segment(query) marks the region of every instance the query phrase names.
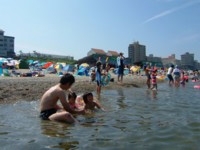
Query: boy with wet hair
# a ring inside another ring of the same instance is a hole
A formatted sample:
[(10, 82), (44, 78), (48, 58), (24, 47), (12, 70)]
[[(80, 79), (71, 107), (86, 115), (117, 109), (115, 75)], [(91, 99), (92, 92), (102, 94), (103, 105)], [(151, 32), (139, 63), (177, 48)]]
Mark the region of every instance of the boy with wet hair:
[[(74, 76), (68, 73), (64, 75), (63, 75), (60, 80), (60, 83), (52, 87), (44, 93), (40, 101), (40, 118), (44, 120), (49, 120), (65, 122), (69, 123), (73, 123), (76, 121), (72, 115), (70, 113), (84, 114), (84, 111), (76, 111), (71, 109), (69, 104), (66, 99), (66, 96), (65, 91), (69, 90), (72, 85), (75, 81), (75, 80)], [(57, 103), (59, 100), (62, 105), (62, 107), (57, 104)], [(58, 111), (61, 110), (63, 111)]]

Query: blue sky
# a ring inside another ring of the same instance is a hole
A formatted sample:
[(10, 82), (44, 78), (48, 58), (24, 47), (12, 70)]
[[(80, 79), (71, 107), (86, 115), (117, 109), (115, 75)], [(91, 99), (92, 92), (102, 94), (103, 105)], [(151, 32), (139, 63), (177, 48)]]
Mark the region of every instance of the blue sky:
[(85, 56), (91, 48), (97, 48), (106, 50), (115, 50), (119, 52), (124, 52), (125, 56), (128, 56), (128, 45), (133, 42), (137, 41), (146, 46), (147, 55), (154, 54), (154, 56), (165, 57), (175, 53), (177, 59), (180, 59), (180, 55), (186, 52), (194, 53), (196, 60), (200, 61), (200, 16), (200, 0), (13, 0), (0, 0), (0, 29), (4, 30), (6, 35), (15, 36), (15, 52), (18, 53), (20, 49), (24, 52), (31, 52), (35, 50), (42, 53), (59, 54), (74, 56), (75, 59), (79, 59)]

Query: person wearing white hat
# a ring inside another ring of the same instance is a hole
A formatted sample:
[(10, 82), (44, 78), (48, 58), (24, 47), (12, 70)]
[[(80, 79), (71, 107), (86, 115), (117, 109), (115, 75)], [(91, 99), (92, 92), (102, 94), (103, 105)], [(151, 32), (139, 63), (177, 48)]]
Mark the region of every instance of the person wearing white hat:
[(172, 73), (174, 77), (174, 84), (177, 88), (180, 84), (180, 77), (181, 73), (179, 68), (176, 64), (174, 71), (173, 69), (173, 73)]

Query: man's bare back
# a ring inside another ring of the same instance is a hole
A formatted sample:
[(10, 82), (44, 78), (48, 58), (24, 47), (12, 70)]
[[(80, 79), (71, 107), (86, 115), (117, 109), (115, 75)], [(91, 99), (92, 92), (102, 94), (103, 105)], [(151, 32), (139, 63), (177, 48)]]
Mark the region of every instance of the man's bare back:
[(52, 87), (48, 90), (46, 91), (42, 97), (40, 104), (40, 111), (42, 111), (54, 108), (57, 109), (58, 107), (57, 108), (57, 103), (59, 99), (60, 96), (65, 97), (65, 91), (62, 89), (61, 88), (59, 84), (56, 85)]

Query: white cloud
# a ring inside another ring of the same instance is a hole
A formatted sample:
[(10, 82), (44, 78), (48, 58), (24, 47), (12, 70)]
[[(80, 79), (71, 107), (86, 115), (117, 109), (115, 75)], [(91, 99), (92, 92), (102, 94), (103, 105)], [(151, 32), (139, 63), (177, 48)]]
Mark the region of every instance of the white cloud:
[(191, 1), (190, 1), (180, 6), (176, 7), (173, 8), (160, 13), (146, 20), (143, 24), (145, 24), (154, 20), (161, 18), (165, 16), (173, 13), (182, 9), (188, 8), (189, 7), (198, 3), (200, 3), (200, 0), (193, 0)]

